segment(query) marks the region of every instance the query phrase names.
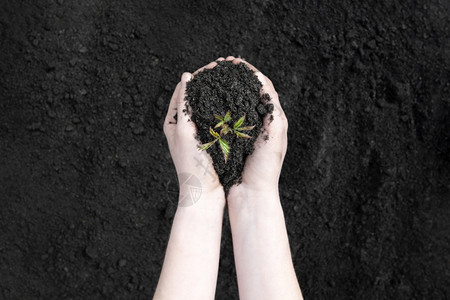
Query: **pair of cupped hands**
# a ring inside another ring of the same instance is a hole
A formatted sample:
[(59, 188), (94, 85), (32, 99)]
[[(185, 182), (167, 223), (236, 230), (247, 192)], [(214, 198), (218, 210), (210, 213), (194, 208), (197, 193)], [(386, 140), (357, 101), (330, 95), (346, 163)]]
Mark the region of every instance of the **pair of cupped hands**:
[(263, 126), (265, 133), (270, 138), (266, 139), (260, 133), (255, 142), (255, 151), (247, 157), (242, 175), (242, 183), (232, 186), (227, 196), (228, 206), (239, 206), (238, 201), (250, 195), (265, 195), (278, 193), (278, 182), (287, 147), (287, 135), (288, 123), (279, 101), (278, 95), (270, 79), (265, 76), (252, 65), (240, 58), (230, 56), (226, 58), (220, 58), (199, 69), (192, 74), (187, 72), (182, 75), (181, 80), (176, 87), (172, 97), (164, 124), (164, 132), (166, 136), (172, 158), (178, 174), (186, 173), (197, 177), (201, 183), (201, 197), (194, 205), (208, 209), (223, 208), (226, 202), (224, 190), (214, 169), (210, 155), (206, 152), (199, 149), (200, 142), (196, 139), (197, 131), (196, 125), (190, 120), (190, 116), (186, 112), (186, 84), (198, 73), (217, 66), (217, 61), (231, 61), (235, 64), (244, 63), (252, 70), (262, 84), (261, 94), (266, 93), (270, 96), (271, 102), (274, 106), (273, 120), (270, 120), (270, 114), (265, 117)]

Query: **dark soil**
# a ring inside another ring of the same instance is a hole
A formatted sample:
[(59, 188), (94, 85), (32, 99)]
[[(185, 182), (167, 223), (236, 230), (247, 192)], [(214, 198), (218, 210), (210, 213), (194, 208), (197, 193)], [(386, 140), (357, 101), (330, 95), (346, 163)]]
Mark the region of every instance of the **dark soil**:
[[(222, 136), (230, 147), (230, 152), (226, 161), (218, 142), (206, 150), (211, 155), (214, 167), (227, 195), (231, 186), (240, 182), (245, 160), (254, 150), (254, 142), (262, 132), (263, 120), (267, 114), (273, 111), (273, 104), (269, 103), (270, 95), (261, 93), (261, 84), (255, 74), (244, 63), (236, 64), (224, 60), (212, 69), (207, 69), (197, 74), (187, 85), (187, 101), (191, 118), (197, 126), (198, 138), (202, 145), (215, 140), (208, 130), (220, 122), (214, 115), (224, 116), (230, 110), (232, 119), (228, 124), (232, 126), (240, 117), (245, 116), (243, 126), (256, 126), (250, 131), (245, 131), (252, 139), (238, 138), (233, 132)], [(214, 129), (219, 133), (221, 128)]]
[[(256, 0), (241, 1), (143, 0), (119, 1), (20, 0), (0, 2), (0, 299), (150, 299), (157, 283), (176, 206), (176, 177), (162, 128), (171, 95), (184, 70), (192, 72), (219, 57), (231, 55), (244, 57), (273, 81), (289, 121), (288, 150), (280, 180), (280, 191), (297, 274), (306, 299), (450, 299), (450, 74), (449, 1), (278, 1)], [(216, 299), (238, 299), (229, 223), (225, 219)]]

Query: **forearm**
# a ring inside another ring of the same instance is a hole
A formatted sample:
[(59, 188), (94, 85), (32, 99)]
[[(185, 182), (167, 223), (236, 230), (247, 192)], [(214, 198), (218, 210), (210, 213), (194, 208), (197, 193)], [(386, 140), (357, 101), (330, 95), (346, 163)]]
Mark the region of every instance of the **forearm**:
[(302, 297), (293, 266), (283, 212), (279, 199), (278, 191), (275, 189), (268, 193), (247, 193), (229, 203), (229, 209), (230, 223), (232, 231), (234, 251), (239, 288), (240, 299), (301, 299)]
[[(220, 249), (221, 233), (224, 208), (219, 206), (212, 209), (206, 208), (201, 205), (205, 202), (186, 207), (178, 207), (174, 219), (163, 266), (160, 278), (155, 294), (154, 299), (214, 299), (217, 278)], [(219, 201), (211, 197), (209, 197), (198, 201)]]

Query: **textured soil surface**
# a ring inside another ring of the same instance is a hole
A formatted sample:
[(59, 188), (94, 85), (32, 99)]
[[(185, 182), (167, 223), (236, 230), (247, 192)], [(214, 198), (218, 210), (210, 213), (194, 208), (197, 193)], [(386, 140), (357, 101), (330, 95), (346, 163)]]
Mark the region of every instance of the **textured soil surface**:
[[(297, 274), (306, 299), (450, 299), (450, 76), (449, 1), (301, 1), (242, 1), (142, 0), (120, 1), (21, 0), (0, 2), (0, 291), (0, 299), (149, 299), (156, 286), (176, 205), (176, 175), (161, 128), (172, 92), (184, 71), (192, 72), (220, 56), (241, 55), (273, 80), (289, 122), (289, 146), (279, 186)], [(225, 217), (217, 292), (217, 299), (238, 299), (229, 223)]]
[(216, 139), (209, 133), (210, 128), (220, 133), (222, 127), (214, 128), (220, 121), (215, 116), (215, 114), (223, 118), (230, 111), (231, 121), (225, 123), (232, 128), (241, 117), (246, 116), (241, 127), (255, 126), (252, 130), (242, 132), (252, 138), (239, 138), (232, 132), (220, 136), (228, 143), (230, 152), (226, 161), (218, 141), (206, 150), (212, 157), (214, 168), (227, 195), (231, 186), (241, 182), (241, 174), (244, 167), (245, 159), (254, 151), (254, 143), (261, 133), (263, 139), (265, 134), (262, 129), (264, 119), (268, 113), (274, 111), (268, 94), (261, 94), (262, 85), (252, 70), (242, 63), (237, 65), (225, 60), (212, 69), (207, 69), (194, 76), (192, 80), (187, 84), (187, 96), (188, 110), (198, 130), (198, 138), (201, 144), (206, 144)]

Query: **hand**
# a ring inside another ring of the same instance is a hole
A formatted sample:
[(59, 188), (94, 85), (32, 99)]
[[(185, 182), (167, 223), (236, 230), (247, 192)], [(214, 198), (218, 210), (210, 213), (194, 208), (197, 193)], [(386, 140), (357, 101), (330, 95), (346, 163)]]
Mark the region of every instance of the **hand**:
[(278, 96), (270, 79), (265, 76), (253, 66), (244, 60), (238, 58), (233, 60), (233, 63), (245, 63), (256, 75), (262, 84), (262, 93), (270, 94), (271, 102), (274, 106), (273, 114), (273, 121), (270, 114), (265, 117), (263, 126), (264, 130), (258, 137), (255, 143), (255, 149), (253, 153), (247, 157), (242, 175), (242, 183), (238, 185), (233, 186), (230, 190), (228, 198), (230, 205), (230, 200), (251, 194), (278, 193), (278, 182), (287, 148), (287, 134), (288, 124), (286, 116), (281, 107)]
[[(217, 205), (222, 209), (225, 204), (225, 198), (223, 188), (221, 184), (212, 164), (212, 159), (206, 151), (201, 151), (198, 149), (199, 141), (195, 138), (197, 134), (197, 130), (195, 125), (190, 119), (188, 112), (186, 112), (186, 103), (185, 99), (186, 87), (187, 82), (197, 73), (203, 69), (202, 68), (193, 74), (188, 73), (184, 73), (173, 94), (164, 124), (164, 132), (166, 136), (171, 154), (177, 173), (180, 186), (180, 193), (179, 206), (189, 206), (195, 204), (204, 207), (211, 207), (211, 205)], [(196, 188), (201, 185), (200, 194), (198, 193), (199, 189), (192, 191), (192, 186)], [(215, 63), (205, 66), (204, 68), (213, 68)]]
[[(175, 214), (165, 258), (159, 281), (153, 299), (214, 299), (220, 255), (220, 246), (225, 200), (224, 190), (213, 167), (211, 158), (207, 152), (198, 150), (199, 142), (196, 138), (197, 130), (195, 125), (191, 120), (186, 106), (185, 95), (187, 82), (200, 70), (193, 74), (184, 73), (172, 97), (164, 124), (164, 132), (168, 142), (171, 155), (176, 168), (180, 185), (180, 193), (179, 206)], [(201, 195), (196, 194), (199, 184)], [(215, 67), (214, 63), (205, 67)]]
[(287, 134), (288, 124), (272, 82), (254, 67), (240, 59), (234, 59), (233, 63), (246, 63), (249, 68), (253, 70), (262, 84), (262, 93), (267, 93), (271, 98), (271, 102), (274, 106), (273, 114), (265, 117), (263, 127), (264, 131), (256, 139), (254, 152), (247, 157), (242, 175), (242, 183), (231, 187), (228, 197), (228, 212), (232, 233), (234, 254), (240, 299), (303, 299), (293, 264), (283, 212), (278, 192), (278, 182), (287, 148)]

